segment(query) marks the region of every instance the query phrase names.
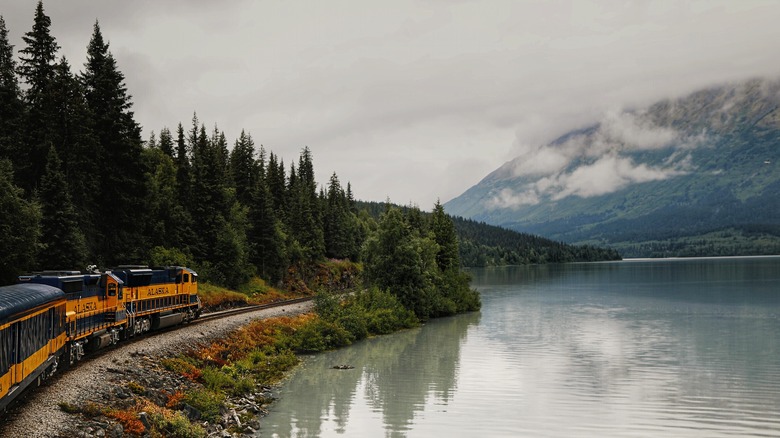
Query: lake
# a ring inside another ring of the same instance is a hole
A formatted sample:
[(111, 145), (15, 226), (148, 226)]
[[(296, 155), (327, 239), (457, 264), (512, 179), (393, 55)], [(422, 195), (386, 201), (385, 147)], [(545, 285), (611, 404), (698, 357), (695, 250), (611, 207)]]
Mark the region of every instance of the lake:
[[(307, 357), (301, 367), (285, 382), (260, 431), (262, 436), (319, 437), (350, 436), (427, 437), (520, 436), (543, 437), (713, 437), (780, 436), (780, 257), (652, 260), (474, 269), (472, 285), (482, 293), (483, 308), (480, 312), (432, 321), (419, 328), (363, 341), (345, 349)], [(355, 368), (346, 370), (331, 369), (344, 363)]]

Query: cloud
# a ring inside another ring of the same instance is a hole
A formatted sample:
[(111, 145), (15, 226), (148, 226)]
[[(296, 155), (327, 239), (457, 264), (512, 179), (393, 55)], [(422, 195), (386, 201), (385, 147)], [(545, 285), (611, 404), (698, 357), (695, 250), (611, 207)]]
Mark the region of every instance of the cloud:
[(605, 117), (598, 132), (602, 135), (605, 143), (618, 145), (621, 150), (649, 150), (667, 147), (679, 138), (678, 132), (673, 129), (656, 125), (648, 119), (632, 112), (622, 112), (610, 111)]
[(643, 163), (637, 164), (630, 158), (620, 156), (615, 153), (600, 158), (592, 163), (579, 166), (569, 173), (563, 172), (538, 179), (534, 182), (522, 185), (518, 190), (506, 187), (489, 197), (485, 204), (488, 209), (516, 209), (522, 206), (539, 204), (544, 197), (556, 201), (571, 196), (586, 198), (615, 192), (632, 184), (663, 180), (688, 173), (691, 159), (689, 155), (667, 167), (654, 167)]
[[(635, 184), (666, 179), (685, 174), (692, 168), (690, 150), (706, 143), (706, 134), (686, 135), (672, 128), (655, 124), (649, 115), (643, 112), (611, 110), (607, 112), (594, 127), (570, 135), (563, 140), (544, 145), (531, 146), (526, 144), (520, 148), (521, 155), (505, 164), (495, 176), (508, 182), (515, 188), (503, 188), (490, 196), (485, 205), (491, 209), (516, 208), (540, 203), (543, 199), (558, 200), (571, 196), (587, 198), (611, 193)], [(669, 153), (658, 166), (635, 162), (631, 154), (640, 151), (665, 151)]]
[(491, 209), (515, 209), (524, 205), (535, 205), (539, 203), (539, 198), (535, 190), (530, 189), (518, 194), (509, 188), (504, 188), (494, 196), (488, 199), (486, 206)]
[[(233, 139), (245, 128), (256, 140), (290, 163), (305, 144), (311, 147), (323, 183), (334, 169), (361, 199), (413, 201), (424, 207), (459, 194), (507, 160), (523, 156), (503, 169), (508, 177), (530, 177), (560, 187), (574, 162), (591, 162), (622, 147), (661, 149), (671, 133), (622, 112), (602, 118), (602, 137), (586, 155), (582, 148), (588, 138), (580, 137), (554, 149), (541, 146), (574, 128), (594, 125), (609, 108), (640, 108), (663, 98), (672, 98), (712, 84), (780, 73), (776, 42), (780, 37), (780, 2), (760, 0), (711, 0), (632, 2), (612, 0), (560, 2), (499, 0), (446, 2), (401, 0), (383, 3), (336, 0), (329, 2), (249, 2), (81, 0), (43, 1), (52, 22), (52, 32), (76, 71), (83, 65), (94, 19), (98, 19), (134, 99), (133, 110), (146, 135), (165, 126), (188, 125), (194, 110), (209, 128), (215, 124)], [(17, 51), (23, 46), (21, 36), (31, 28), (35, 4), (27, 0), (6, 0), (1, 9)], [(532, 202), (533, 196), (518, 196), (517, 201)], [(548, 191), (529, 187), (542, 195)]]
[(685, 171), (673, 167), (671, 168), (652, 167), (645, 164), (635, 164), (630, 158), (620, 157), (616, 155), (609, 155), (601, 158), (593, 164), (581, 166), (569, 174), (562, 175), (559, 179), (559, 192), (552, 194), (552, 200), (558, 200), (568, 196), (591, 197), (611, 193), (626, 187), (630, 184), (661, 180), (680, 175), (685, 174)]

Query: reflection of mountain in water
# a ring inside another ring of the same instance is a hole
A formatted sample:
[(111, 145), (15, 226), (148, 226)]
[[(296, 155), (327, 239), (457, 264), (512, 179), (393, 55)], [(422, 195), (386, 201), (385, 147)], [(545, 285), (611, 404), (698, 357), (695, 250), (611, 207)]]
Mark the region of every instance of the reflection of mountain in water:
[[(322, 435), (324, 429), (343, 433), (346, 423), (359, 430), (360, 415), (381, 416), (388, 436), (402, 435), (411, 424), (416, 413), (422, 411), (426, 403), (446, 404), (454, 395), (459, 370), (460, 348), (465, 341), (468, 327), (479, 323), (480, 313), (472, 313), (431, 321), (423, 327), (363, 341), (344, 349), (317, 355), (305, 360), (303, 368), (293, 375), (285, 385), (279, 400), (272, 408), (272, 412), (266, 424), (276, 423), (272, 429), (262, 431), (264, 435), (311, 437)], [(371, 411), (355, 413), (356, 397), (363, 397)], [(331, 367), (348, 363), (356, 368), (349, 370), (336, 370)], [(306, 394), (305, 403), (291, 403), (299, 394)], [(278, 416), (282, 421), (273, 420)]]
[[(582, 414), (582, 421), (591, 421), (597, 413), (603, 421), (611, 416), (640, 418), (655, 416), (658, 406), (672, 406), (703, 421), (717, 421), (725, 427), (738, 426), (739, 422), (724, 406), (724, 401), (745, 398), (746, 392), (761, 402), (759, 411), (780, 409), (780, 400), (773, 396), (780, 388), (776, 363), (777, 339), (769, 334), (778, 332), (776, 280), (777, 261), (757, 258), (749, 260), (689, 260), (670, 262), (644, 262), (516, 267), (476, 270), (472, 274), (483, 298), (483, 319), (480, 330), (495, 350), (516, 352), (512, 358), (517, 365), (509, 378), (526, 382), (523, 388), (529, 402), (517, 408), (528, 415), (549, 413), (551, 408), (538, 400), (566, 400), (581, 406), (571, 417)], [(681, 419), (677, 417), (666, 420), (670, 424)], [(755, 409), (751, 402), (744, 409)]]

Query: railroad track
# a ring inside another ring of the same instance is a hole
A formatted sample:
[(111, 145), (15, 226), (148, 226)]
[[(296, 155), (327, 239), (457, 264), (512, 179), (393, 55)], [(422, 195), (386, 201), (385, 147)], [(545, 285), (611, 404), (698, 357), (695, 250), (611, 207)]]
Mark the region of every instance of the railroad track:
[(294, 299), (273, 302), (264, 304), (247, 306), (229, 309), (221, 311), (202, 314), (195, 320), (190, 323), (192, 324), (212, 320), (234, 315), (272, 308), (280, 307), (310, 301), (314, 298), (310, 297), (303, 297)]

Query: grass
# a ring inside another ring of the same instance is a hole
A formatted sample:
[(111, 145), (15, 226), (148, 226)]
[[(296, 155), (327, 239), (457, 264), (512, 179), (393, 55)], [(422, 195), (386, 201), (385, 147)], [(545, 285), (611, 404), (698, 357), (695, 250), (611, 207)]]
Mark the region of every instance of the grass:
[(258, 277), (253, 277), (246, 283), (240, 286), (237, 290), (233, 290), (206, 282), (199, 283), (198, 292), (205, 309), (211, 311), (215, 311), (235, 307), (258, 304), (264, 304), (302, 296), (305, 294), (285, 292), (270, 286), (263, 280)]

